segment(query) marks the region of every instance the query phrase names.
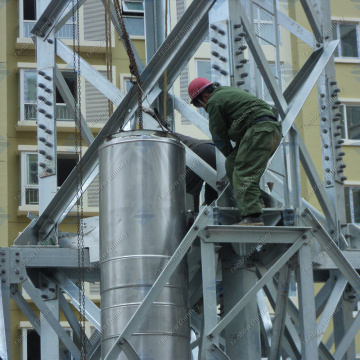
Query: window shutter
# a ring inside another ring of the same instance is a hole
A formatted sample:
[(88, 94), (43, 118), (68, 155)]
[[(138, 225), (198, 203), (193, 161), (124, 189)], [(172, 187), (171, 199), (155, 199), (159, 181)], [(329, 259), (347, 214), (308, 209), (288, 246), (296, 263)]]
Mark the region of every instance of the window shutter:
[[(86, 117), (86, 121), (90, 128), (96, 125), (103, 124), (107, 121), (109, 117), (108, 106), (108, 101), (106, 97), (91, 84), (85, 80), (85, 92), (86, 112), (85, 110)], [(106, 76), (106, 71), (99, 71), (105, 78)]]
[(87, 201), (88, 207), (94, 207), (98, 208), (99, 206), (99, 175), (97, 175), (89, 186), (87, 190)]
[(84, 20), (84, 40), (89, 41), (105, 41), (105, 15), (104, 8), (103, 4), (101, 0), (88, 0), (83, 4)]

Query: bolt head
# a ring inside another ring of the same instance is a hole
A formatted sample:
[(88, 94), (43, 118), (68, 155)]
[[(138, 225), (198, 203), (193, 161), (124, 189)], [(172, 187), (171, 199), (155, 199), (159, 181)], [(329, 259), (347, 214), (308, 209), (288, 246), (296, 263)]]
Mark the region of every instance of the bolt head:
[(210, 236), (210, 233), (206, 233), (205, 237), (208, 238), (210, 238), (211, 234)]
[(19, 254), (19, 250), (18, 252), (17, 250), (15, 254), (18, 256), (19, 256), (20, 252)]
[(19, 274), (20, 271), (17, 269), (15, 271), (16, 274)]
[(19, 278), (21, 281), (25, 279), (23, 278), (25, 277), (21, 276)]
[(303, 239), (307, 239), (308, 237), (305, 233), (302, 237)]
[(194, 228), (195, 231), (198, 231), (199, 229), (198, 225), (197, 227), (196, 225)]

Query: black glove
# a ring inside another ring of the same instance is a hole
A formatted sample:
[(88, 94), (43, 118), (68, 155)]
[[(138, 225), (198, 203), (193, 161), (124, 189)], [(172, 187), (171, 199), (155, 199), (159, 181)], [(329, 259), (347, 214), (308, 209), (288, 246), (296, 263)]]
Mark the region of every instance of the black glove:
[(217, 189), (221, 191), (222, 190), (226, 187), (229, 182), (227, 175), (225, 175), (225, 176), (218, 180), (217, 179), (216, 185)]

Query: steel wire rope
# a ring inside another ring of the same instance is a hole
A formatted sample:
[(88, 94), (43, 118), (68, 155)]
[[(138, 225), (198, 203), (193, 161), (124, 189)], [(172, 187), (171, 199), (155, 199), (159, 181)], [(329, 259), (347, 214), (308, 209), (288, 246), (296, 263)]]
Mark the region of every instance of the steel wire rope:
[(129, 67), (131, 75), (135, 77), (138, 89), (137, 88), (138, 98), (138, 109), (139, 125), (139, 129), (143, 129), (143, 121), (142, 100), (142, 96), (141, 81), (134, 54), (131, 46), (130, 39), (129, 35), (126, 28), (119, 0), (114, 0), (114, 3), (117, 17), (120, 27), (125, 45), (125, 49), (129, 58), (130, 63)]
[[(80, 34), (79, 11), (79, 0), (72, 0), (73, 30), (73, 57), (74, 79), (74, 89), (76, 90), (74, 96), (74, 112), (75, 134), (75, 151), (78, 162), (76, 166), (76, 173), (77, 177), (76, 186), (76, 196), (77, 200), (76, 204), (77, 212), (77, 239), (78, 261), (79, 314), (80, 336), (80, 359), (85, 360), (86, 356), (85, 345), (86, 341), (85, 328), (85, 283), (84, 260), (84, 231), (82, 219), (83, 217), (83, 171), (81, 163), (82, 153), (82, 133), (81, 104), (80, 51)], [(76, 53), (77, 55), (77, 62), (76, 59)]]

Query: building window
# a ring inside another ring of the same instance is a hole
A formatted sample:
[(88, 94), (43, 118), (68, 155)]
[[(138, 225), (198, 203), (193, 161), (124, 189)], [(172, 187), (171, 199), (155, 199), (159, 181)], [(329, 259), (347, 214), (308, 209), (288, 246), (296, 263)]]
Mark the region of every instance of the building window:
[(342, 104), (344, 105), (340, 105), (340, 112), (342, 113), (341, 124), (344, 126), (341, 130), (342, 134), (342, 138), (348, 140), (360, 140), (360, 104), (354, 105), (346, 104)]
[[(28, 38), (32, 37), (31, 31), (34, 26), (36, 22), (37, 17), (36, 10), (36, 0), (20, 0), (19, 7), (20, 5), (20, 17), (19, 38)], [(57, 36), (58, 38), (67, 39), (73, 39), (73, 24), (76, 18), (71, 17), (62, 28), (58, 31)]]
[[(21, 188), (20, 205), (39, 205), (38, 177), (38, 157), (37, 153), (25, 152), (21, 154)], [(76, 165), (77, 161), (77, 154), (58, 154), (57, 161), (57, 184), (58, 188), (62, 185), (68, 176)]]
[[(32, 70), (21, 70), (20, 75), (20, 88), (22, 88), (22, 91), (20, 95), (22, 104), (20, 114), (20, 123), (24, 120), (37, 120), (37, 75), (36, 70)], [(73, 118), (70, 114), (67, 108), (63, 99), (57, 89), (56, 94), (56, 112), (55, 116), (56, 120), (61, 121), (73, 121)], [(73, 96), (75, 96), (76, 92), (76, 75), (72, 72), (63, 72), (64, 78), (70, 89)], [(48, 95), (52, 97), (52, 93)], [(39, 105), (41, 106), (41, 102)]]
[(348, 57), (353, 58), (360, 58), (359, 49), (359, 23), (341, 23), (333, 22), (333, 39), (341, 39), (338, 46), (334, 53), (336, 57), (344, 58)]
[(345, 197), (346, 217), (346, 221), (349, 223), (355, 223), (360, 224), (360, 186), (356, 186), (358, 187), (345, 187)]
[(143, 1), (122, 1), (122, 7), (124, 18), (125, 25), (130, 36), (131, 35), (145, 36), (144, 19), (144, 5)]
[[(211, 81), (211, 61), (209, 60), (196, 60), (196, 77), (202, 77), (207, 79)], [(208, 115), (204, 108), (198, 108), (197, 111), (203, 116), (208, 119)]]
[[(22, 360), (32, 360), (41, 358), (41, 350), (40, 337), (36, 330), (32, 328), (22, 328)], [(60, 340), (60, 350), (61, 358), (64, 359), (72, 360), (74, 359), (72, 355), (62, 342)], [(65, 329), (65, 330), (72, 340), (72, 329)]]
[(139, 15), (144, 14), (144, 6), (143, 1), (123, 1), (123, 10), (124, 14), (135, 14)]
[(275, 45), (276, 40), (275, 36), (274, 17), (270, 14), (264, 10), (260, 8), (255, 6), (254, 9), (254, 30), (255, 34), (259, 37), (260, 43), (262, 45)]
[[(258, 68), (256, 71), (256, 84), (258, 96), (259, 98), (272, 105), (274, 105), (274, 102), (268, 89), (263, 78)], [(279, 79), (276, 74), (276, 65), (274, 64), (269, 64), (271, 71), (278, 83), (279, 83)], [(280, 71), (280, 80), (281, 82), (280, 85), (282, 89), (282, 71)]]

